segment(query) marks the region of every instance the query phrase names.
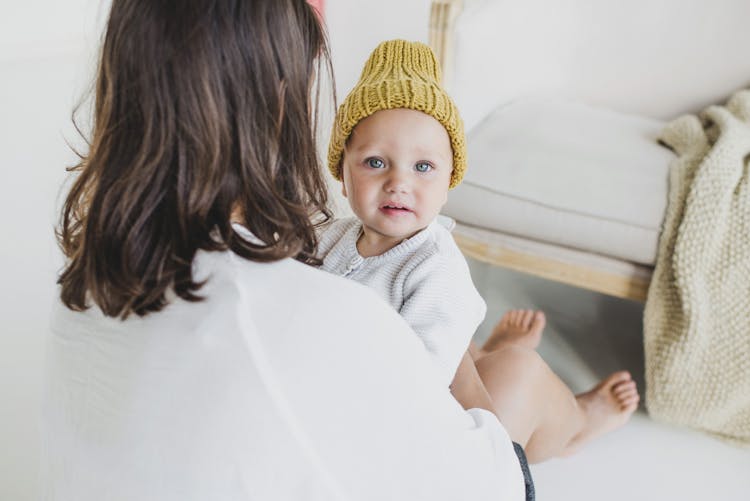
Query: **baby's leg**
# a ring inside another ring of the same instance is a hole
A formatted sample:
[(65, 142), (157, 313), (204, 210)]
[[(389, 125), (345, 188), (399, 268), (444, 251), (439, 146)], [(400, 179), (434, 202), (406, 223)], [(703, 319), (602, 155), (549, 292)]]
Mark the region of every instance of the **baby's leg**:
[(579, 432), (568, 444), (562, 454), (566, 456), (574, 453), (591, 440), (600, 435), (624, 425), (635, 410), (640, 399), (635, 383), (627, 371), (620, 371), (612, 374), (603, 380), (589, 391), (576, 396), (577, 404), (586, 417), (587, 421)]
[(531, 310), (508, 310), (494, 327), (492, 333), (480, 349), (472, 340), (469, 346), (468, 351), (474, 361), (507, 343), (518, 344), (534, 349), (540, 344), (542, 332), (546, 324), (546, 320), (543, 312)]
[(543, 312), (531, 310), (508, 310), (495, 326), (490, 336), (479, 351), (480, 356), (485, 355), (490, 352), (495, 350), (506, 344), (518, 344), (533, 349), (537, 348), (541, 340), (542, 332), (546, 324), (546, 320)]
[(493, 351), (476, 361), (476, 368), (492, 401), (493, 409), (513, 440), (523, 446), (530, 462), (539, 462), (551, 457), (568, 455), (593, 438), (622, 426), (636, 409), (639, 398), (635, 384), (627, 372), (617, 372), (607, 377), (589, 392), (575, 396), (533, 349), (515, 343), (503, 343)]

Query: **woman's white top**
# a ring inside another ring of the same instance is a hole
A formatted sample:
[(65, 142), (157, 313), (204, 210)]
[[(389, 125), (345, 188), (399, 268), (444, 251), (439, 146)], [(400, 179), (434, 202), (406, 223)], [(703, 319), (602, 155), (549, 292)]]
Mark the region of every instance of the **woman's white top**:
[(291, 500), (430, 500), (523, 500), (525, 483), (508, 434), (492, 413), (478, 409), (464, 411), (442, 384), (426, 351), (397, 313), (366, 287), (288, 259), (269, 264), (250, 262), (228, 252), (199, 252), (194, 263), (197, 279), (209, 279), (200, 292), (207, 300), (192, 304), (176, 298), (163, 311), (122, 321), (103, 316), (97, 308), (75, 313), (59, 304), (52, 317), (44, 400), (42, 486), (44, 500), (88, 501)]
[(321, 269), (350, 279), (371, 287), (402, 316), (420, 339), (438, 367), (443, 382), (447, 387), (452, 382), (459, 364), (475, 331), (484, 318), (486, 311), (486, 304), (474, 286), (466, 260), (446, 227), (436, 220), (418, 233), (378, 256), (364, 257), (358, 253), (357, 242), (362, 232), (362, 222), (354, 217), (335, 220), (320, 236), (319, 253), (324, 261)]

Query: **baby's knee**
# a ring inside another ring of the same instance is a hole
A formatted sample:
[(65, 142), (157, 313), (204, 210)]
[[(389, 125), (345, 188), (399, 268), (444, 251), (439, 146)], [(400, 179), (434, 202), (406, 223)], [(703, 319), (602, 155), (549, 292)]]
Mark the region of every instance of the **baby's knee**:
[(478, 369), (490, 370), (497, 369), (513, 374), (514, 378), (522, 379), (529, 381), (544, 373), (548, 370), (548, 366), (537, 352), (533, 349), (521, 345), (509, 344), (494, 351), (479, 359), (476, 364)]

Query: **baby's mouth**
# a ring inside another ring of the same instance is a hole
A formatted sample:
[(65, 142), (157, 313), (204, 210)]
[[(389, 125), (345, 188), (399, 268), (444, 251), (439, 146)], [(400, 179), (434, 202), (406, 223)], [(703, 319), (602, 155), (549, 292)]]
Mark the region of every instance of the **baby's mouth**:
[(380, 210), (385, 213), (389, 215), (405, 215), (411, 213), (412, 211), (410, 208), (402, 204), (394, 203), (389, 203), (381, 206)]

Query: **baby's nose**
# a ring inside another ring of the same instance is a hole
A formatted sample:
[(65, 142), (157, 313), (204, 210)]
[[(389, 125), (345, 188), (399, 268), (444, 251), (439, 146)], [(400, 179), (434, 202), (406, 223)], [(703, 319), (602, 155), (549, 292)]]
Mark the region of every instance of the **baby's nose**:
[(403, 173), (395, 169), (391, 173), (386, 182), (384, 187), (387, 192), (403, 192), (408, 191), (409, 187), (408, 177)]

